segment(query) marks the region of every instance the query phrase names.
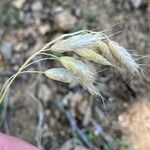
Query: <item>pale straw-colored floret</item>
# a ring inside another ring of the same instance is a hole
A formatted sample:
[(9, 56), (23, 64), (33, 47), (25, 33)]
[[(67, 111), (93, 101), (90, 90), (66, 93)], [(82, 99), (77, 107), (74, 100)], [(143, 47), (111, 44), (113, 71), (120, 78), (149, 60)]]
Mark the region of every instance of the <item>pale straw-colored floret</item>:
[(125, 48), (121, 46), (116, 42), (112, 41), (108, 41), (108, 44), (112, 53), (116, 59), (123, 65), (121, 66), (125, 66), (130, 72), (134, 74), (135, 73), (139, 74), (139, 66), (135, 61), (130, 54)]
[(81, 82), (94, 82), (95, 78), (95, 73), (93, 73), (93, 71), (85, 64), (81, 61), (73, 58), (73, 57), (66, 56), (62, 56), (61, 58), (60, 56), (60, 61), (65, 68), (66, 68), (77, 76), (78, 76)]
[(115, 62), (115, 59), (112, 54), (107, 44), (102, 41), (99, 41), (98, 46), (97, 46), (100, 53), (102, 53), (103, 56), (109, 61), (113, 64), (115, 64), (116, 60)]
[(76, 83), (77, 81), (77, 77), (74, 77), (76, 76), (67, 70), (68, 69), (62, 68), (53, 68), (45, 71), (45, 75), (49, 78), (55, 80), (67, 83)]
[(96, 45), (98, 42), (99, 41), (105, 38), (101, 33), (102, 32), (98, 32), (96, 33), (88, 33), (76, 35), (63, 40), (59, 41), (53, 45), (51, 46), (50, 50), (53, 51), (59, 52), (61, 53), (70, 51), (74, 51), (74, 50), (82, 48), (89, 47), (93, 45)]
[(78, 49), (74, 51), (78, 54), (78, 55), (83, 57), (87, 59), (88, 60), (90, 60), (96, 63), (99, 63), (100, 64), (112, 66), (112, 64), (108, 61), (101, 55), (92, 50), (93, 49), (87, 48), (81, 48), (83, 49)]
[(87, 91), (89, 91), (90, 94), (102, 97), (99, 91), (93, 83), (91, 82), (86, 83), (86, 82), (79, 80), (81, 79), (77, 76), (76, 76), (72, 73), (71, 72), (64, 68), (53, 68), (45, 71), (45, 75), (49, 78), (53, 80), (60, 81), (66, 83), (74, 83), (79, 84), (84, 87)]
[(83, 87), (88, 90), (90, 94), (97, 96), (100, 96), (102, 99), (102, 96), (98, 89), (97, 88), (93, 83), (88, 83), (90, 84), (83, 84)]

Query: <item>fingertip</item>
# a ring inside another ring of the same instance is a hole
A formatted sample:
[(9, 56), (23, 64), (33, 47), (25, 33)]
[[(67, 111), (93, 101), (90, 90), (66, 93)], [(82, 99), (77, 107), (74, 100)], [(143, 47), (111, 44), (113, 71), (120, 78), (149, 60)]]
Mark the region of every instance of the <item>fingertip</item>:
[(4, 134), (0, 133), (0, 150), (38, 150), (36, 147), (16, 137), (14, 137)]

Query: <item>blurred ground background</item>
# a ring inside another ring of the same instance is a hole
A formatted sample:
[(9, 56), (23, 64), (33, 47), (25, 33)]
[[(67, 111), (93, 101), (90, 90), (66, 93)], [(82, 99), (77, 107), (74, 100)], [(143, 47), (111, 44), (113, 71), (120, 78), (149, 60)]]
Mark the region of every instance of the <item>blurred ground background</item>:
[[(149, 76), (150, 74), (149, 67), (142, 67), (145, 71), (146, 77), (142, 82), (136, 78), (130, 79), (131, 75), (121, 75), (116, 73), (113, 69), (89, 63), (96, 71), (105, 70), (97, 74), (97, 78), (100, 83), (98, 87), (105, 99), (105, 104), (99, 99), (94, 98), (87, 92), (79, 86), (70, 84), (70, 85), (50, 80), (42, 76), (28, 75), (23, 75), (19, 77), (11, 87), (8, 94), (5, 99), (8, 103), (7, 113), (0, 131), (25, 139), (27, 141), (36, 145), (35, 135), (38, 122), (38, 112), (40, 111), (33, 95), (40, 100), (44, 108), (45, 115), (43, 124), (42, 145), (47, 150), (85, 150), (89, 147), (87, 143), (92, 144), (93, 149), (112, 150), (128, 150), (133, 149), (146, 150), (150, 149), (150, 108), (149, 100), (150, 80)], [(6, 79), (18, 70), (19, 66), (33, 53), (38, 50), (47, 42), (62, 34), (83, 29), (100, 30), (108, 29), (116, 24), (108, 33), (111, 34), (125, 30), (111, 38), (129, 49), (132, 54), (146, 55), (150, 54), (150, 44), (149, 40), (150, 36), (150, 5), (148, 0), (86, 0), (0, 0), (0, 85), (2, 86)], [(42, 70), (46, 67), (50, 68), (60, 66), (55, 62), (45, 61), (33, 66), (29, 69)], [(84, 143), (82, 138), (70, 125), (71, 121), (76, 121), (78, 128), (89, 141)], [(150, 64), (150, 59), (144, 58), (139, 61), (140, 64)], [(4, 105), (1, 105), (0, 111), (3, 113)], [(66, 115), (69, 111), (71, 118)]]

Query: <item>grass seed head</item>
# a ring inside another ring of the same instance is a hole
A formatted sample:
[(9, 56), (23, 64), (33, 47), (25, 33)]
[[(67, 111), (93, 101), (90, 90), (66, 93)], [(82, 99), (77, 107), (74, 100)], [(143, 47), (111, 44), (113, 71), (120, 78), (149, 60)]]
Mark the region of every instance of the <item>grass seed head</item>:
[(87, 33), (75, 35), (73, 36), (60, 41), (59, 41), (53, 45), (51, 46), (50, 50), (53, 51), (59, 52), (61, 53), (70, 51), (74, 51), (74, 50), (82, 48), (87, 47), (94, 45), (96, 45), (97, 44), (99, 40), (101, 40), (105, 38), (100, 32), (96, 32), (98, 33)]
[(80, 82), (94, 82), (95, 78), (95, 75), (90, 68), (81, 61), (73, 58), (74, 57), (64, 56), (62, 57), (60, 57), (60, 61), (65, 68), (66, 68), (73, 73), (79, 78)]
[(139, 66), (135, 61), (130, 54), (125, 48), (121, 46), (117, 43), (113, 41), (108, 41), (108, 44), (112, 53), (117, 60), (121, 63), (121, 65), (126, 67), (130, 72), (134, 74), (134, 73), (138, 73), (139, 75)]
[(88, 60), (90, 60), (96, 63), (103, 64), (104, 65), (108, 65), (112, 66), (112, 64), (108, 61), (101, 55), (92, 50), (93, 49), (87, 48), (82, 48), (84, 49), (79, 49), (75, 50), (76, 53), (81, 56), (87, 59)]
[(53, 68), (45, 71), (45, 75), (49, 78), (55, 80), (67, 83), (74, 83), (72, 82), (76, 83), (77, 80), (75, 76), (76, 75), (74, 75), (66, 69), (64, 68)]

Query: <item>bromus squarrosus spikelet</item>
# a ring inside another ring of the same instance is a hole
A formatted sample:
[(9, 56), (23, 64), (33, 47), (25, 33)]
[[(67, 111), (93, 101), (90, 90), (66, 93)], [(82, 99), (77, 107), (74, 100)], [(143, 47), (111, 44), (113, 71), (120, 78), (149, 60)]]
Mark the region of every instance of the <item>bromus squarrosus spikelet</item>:
[(45, 75), (49, 78), (55, 80), (67, 83), (78, 83), (77, 78), (74, 74), (68, 71), (67, 69), (63, 68), (53, 68), (45, 71)]
[(102, 97), (99, 91), (96, 87), (92, 82), (86, 82), (82, 81), (82, 83), (80, 77), (77, 76), (66, 69), (64, 68), (51, 68), (53, 69), (46, 70), (45, 73), (46, 76), (51, 79), (54, 80), (60, 81), (66, 83), (74, 83), (82, 85), (85, 89), (86, 89), (93, 95), (100, 96)]
[(63, 40), (58, 41), (58, 42), (51, 46), (53, 47), (49, 48), (52, 50), (50, 51), (54, 51), (62, 53), (64, 52), (73, 51), (77, 49), (83, 48), (95, 45), (97, 44), (99, 40), (101, 40), (105, 38), (102, 34), (101, 32), (91, 32), (89, 33), (81, 34), (67, 38)]
[(99, 41), (98, 45), (98, 49), (100, 53), (102, 53), (103, 56), (109, 61), (113, 64), (115, 64), (115, 59), (112, 54), (107, 44), (102, 41)]
[(80, 82), (94, 82), (95, 78), (95, 75), (91, 69), (81, 61), (73, 58), (74, 57), (64, 56), (60, 58), (60, 62), (61, 62), (63, 66), (76, 75), (80, 80)]
[[(2, 101), (7, 91), (18, 75), (25, 73), (40, 73), (50, 78), (51, 79), (56, 80), (67, 83), (71, 83), (74, 82), (81, 85), (89, 91), (93, 95), (101, 96), (98, 90), (94, 84), (95, 82), (95, 72), (88, 67), (85, 63), (70, 56), (64, 56), (63, 53), (66, 52), (70, 52), (75, 53), (87, 60), (103, 65), (107, 65), (111, 67), (122, 68), (129, 70), (132, 74), (136, 74), (140, 75), (139, 69), (141, 69), (135, 60), (125, 48), (121, 46), (117, 43), (109, 39), (110, 36), (106, 36), (103, 32), (95, 32), (87, 30), (80, 31), (68, 34), (65, 34), (52, 41), (47, 43), (44, 47), (29, 57), (25, 62), (14, 75), (9, 78), (5, 83), (0, 92), (0, 104)], [(54, 68), (42, 71), (27, 71), (26, 69), (33, 64), (42, 61), (46, 61), (44, 60), (51, 61), (51, 60), (60, 62), (64, 68)], [(55, 52), (62, 53), (63, 56), (59, 57), (50, 52)], [(43, 55), (44, 57), (33, 61), (34, 58), (39, 55)], [(97, 50), (99, 51), (94, 51)]]
[(83, 49), (79, 49), (75, 50), (75, 54), (76, 53), (80, 56), (84, 57), (86, 59), (94, 62), (97, 63), (104, 65), (113, 66), (110, 62), (106, 60), (103, 56), (97, 53), (91, 49), (89, 48), (81, 48)]
[(111, 41), (109, 39), (108, 44), (110, 48), (110, 50), (116, 59), (117, 60), (119, 61), (121, 65), (125, 67), (133, 74), (137, 73), (138, 75), (139, 73), (139, 72), (140, 67), (139, 66), (135, 61), (130, 54), (124, 47), (120, 46), (117, 42)]

